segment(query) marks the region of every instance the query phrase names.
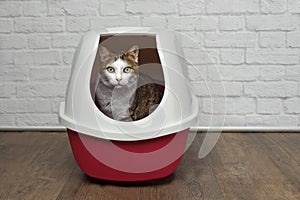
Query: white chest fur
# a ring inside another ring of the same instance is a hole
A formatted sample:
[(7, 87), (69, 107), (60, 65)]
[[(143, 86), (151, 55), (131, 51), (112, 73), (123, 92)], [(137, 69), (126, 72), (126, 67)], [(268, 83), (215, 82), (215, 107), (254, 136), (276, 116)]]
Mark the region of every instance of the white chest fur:
[(103, 112), (110, 117), (116, 120), (123, 121), (131, 121), (131, 118), (129, 114), (129, 109), (132, 104), (132, 103), (137, 86), (137, 84), (133, 83), (128, 86), (123, 86), (109, 87), (101, 83), (101, 81), (100, 81), (97, 87), (96, 92), (96, 100), (102, 111)]

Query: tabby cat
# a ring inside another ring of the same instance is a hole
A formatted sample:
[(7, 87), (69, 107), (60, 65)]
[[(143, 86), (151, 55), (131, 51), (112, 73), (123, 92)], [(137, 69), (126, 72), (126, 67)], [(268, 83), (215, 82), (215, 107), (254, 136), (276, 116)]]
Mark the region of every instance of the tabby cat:
[(104, 114), (113, 119), (121, 121), (133, 121), (141, 119), (149, 115), (156, 107), (160, 102), (162, 98), (162, 92), (149, 76), (143, 73), (139, 73), (139, 67), (138, 63), (139, 59), (139, 47), (136, 44), (124, 53), (114, 53), (110, 51), (104, 46), (100, 46), (99, 49), (101, 64), (99, 72), (99, 81), (97, 86), (95, 96), (95, 102), (98, 107)]

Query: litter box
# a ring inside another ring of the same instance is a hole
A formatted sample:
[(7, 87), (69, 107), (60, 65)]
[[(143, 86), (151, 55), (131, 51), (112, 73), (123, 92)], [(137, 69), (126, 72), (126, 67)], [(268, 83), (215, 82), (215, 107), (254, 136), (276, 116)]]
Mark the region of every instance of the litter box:
[[(86, 34), (81, 40), (75, 53), (72, 66), (70, 79), (68, 84), (65, 101), (61, 103), (59, 113), (60, 123), (67, 128), (71, 148), (75, 159), (82, 171), (88, 176), (102, 180), (120, 182), (140, 182), (160, 179), (173, 173), (178, 166), (185, 152), (191, 126), (196, 123), (199, 105), (196, 97), (190, 89), (187, 74), (187, 67), (182, 60), (182, 49), (178, 35), (172, 31), (147, 28), (109, 28), (98, 32), (93, 31)], [(160, 86), (163, 96), (159, 104), (152, 113), (140, 120), (127, 122), (115, 120), (107, 116), (99, 110), (95, 102), (95, 90), (99, 68), (99, 44), (103, 44), (115, 51), (121, 51), (128, 48), (132, 45), (138, 45), (140, 49), (139, 60), (140, 70), (152, 77), (156, 84)]]

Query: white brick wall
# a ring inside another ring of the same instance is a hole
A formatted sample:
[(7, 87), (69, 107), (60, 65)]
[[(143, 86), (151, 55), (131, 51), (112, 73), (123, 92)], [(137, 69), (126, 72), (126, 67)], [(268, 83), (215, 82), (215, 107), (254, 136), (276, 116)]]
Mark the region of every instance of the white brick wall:
[(57, 118), (58, 106), (64, 97), (74, 51), (80, 37), (87, 31), (106, 27), (123, 26), (149, 26), (173, 29), (181, 32), (192, 39), (184, 38), (183, 45), (187, 60), (196, 67), (189, 66), (188, 70), (193, 88), (198, 97), (201, 106), (200, 125), (206, 125), (218, 126), (223, 125), (223, 120), (225, 126), (300, 126), (300, 0), (151, 0), (142, 1), (138, 0), (54, 0), (1, 0), (0, 8), (0, 126), (47, 126), (58, 125)]

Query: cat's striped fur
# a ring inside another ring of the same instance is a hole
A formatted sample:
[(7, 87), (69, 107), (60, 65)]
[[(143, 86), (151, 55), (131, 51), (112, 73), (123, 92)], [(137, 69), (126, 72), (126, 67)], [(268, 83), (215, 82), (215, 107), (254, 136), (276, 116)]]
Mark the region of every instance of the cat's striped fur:
[(133, 45), (129, 50), (124, 53), (118, 54), (113, 53), (101, 45), (99, 52), (100, 54), (101, 64), (99, 73), (100, 79), (96, 88), (96, 96), (95, 101), (97, 106), (103, 113), (111, 118), (121, 121), (133, 121), (141, 119), (149, 115), (161, 101), (163, 95), (157, 84), (155, 84), (150, 76), (139, 72), (138, 58), (139, 54), (139, 50), (137, 45)]

